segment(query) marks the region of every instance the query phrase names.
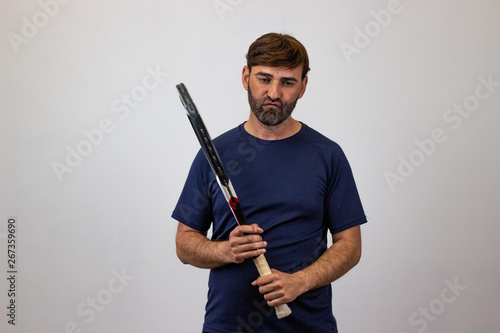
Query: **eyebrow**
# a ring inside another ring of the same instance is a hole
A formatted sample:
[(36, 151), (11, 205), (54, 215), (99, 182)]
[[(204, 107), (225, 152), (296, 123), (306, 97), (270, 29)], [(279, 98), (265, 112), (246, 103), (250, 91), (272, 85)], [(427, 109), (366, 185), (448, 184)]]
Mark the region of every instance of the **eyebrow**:
[[(270, 78), (274, 78), (274, 76), (272, 74), (264, 72), (259, 72), (254, 75), (259, 76), (264, 76)], [(291, 81), (298, 82), (298, 80), (294, 77), (281, 77), (280, 80), (283, 81)]]

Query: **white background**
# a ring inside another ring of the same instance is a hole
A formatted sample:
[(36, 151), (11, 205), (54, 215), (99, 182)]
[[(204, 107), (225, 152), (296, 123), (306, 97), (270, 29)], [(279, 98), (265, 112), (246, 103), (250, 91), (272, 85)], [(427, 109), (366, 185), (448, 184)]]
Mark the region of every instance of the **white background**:
[[(387, 1), (256, 1), (220, 0), (218, 11), (213, 0), (183, 1), (70, 1), (63, 5), (50, 0), (34, 1), (3, 0), (0, 5), (1, 65), (1, 199), (0, 212), (1, 270), (1, 332), (201, 332), (207, 288), (207, 271), (180, 264), (175, 254), (176, 223), (170, 217), (198, 145), (177, 96), (175, 84), (185, 82), (213, 137), (245, 121), (249, 111), (240, 77), (248, 45), (259, 36), (270, 31), (293, 34), (308, 48), (311, 65), (307, 92), (294, 111), (295, 117), (339, 143), (349, 157), (369, 221), (362, 229), (364, 245), (362, 262), (334, 285), (333, 305), (341, 333), (498, 332), (500, 307), (499, 218), (500, 25), (498, 1), (415, 0)], [(16, 326), (8, 325), (7, 242), (7, 220), (16, 218)], [(154, 89), (147, 91), (141, 87), (149, 69), (162, 72)], [(113, 131), (95, 136), (91, 146), (83, 132), (94, 132), (104, 120)], [(125, 115), (123, 97), (134, 93), (142, 99)], [(452, 107), (468, 102), (472, 111), (457, 119)], [(79, 149), (87, 155), (67, 166), (68, 151)], [(434, 130), (439, 129), (444, 142), (428, 144)], [(490, 91), (482, 85), (479, 77), (495, 82)], [(388, 172), (402, 180), (389, 185)], [(395, 12), (388, 17), (379, 13), (389, 7)], [(427, 155), (416, 143), (427, 142)], [(118, 281), (114, 274), (126, 274), (125, 282)], [(66, 166), (59, 175), (53, 165)], [(402, 159), (418, 165), (402, 166)], [(356, 53), (343, 52), (348, 44)], [(478, 90), (483, 100), (474, 97)]]

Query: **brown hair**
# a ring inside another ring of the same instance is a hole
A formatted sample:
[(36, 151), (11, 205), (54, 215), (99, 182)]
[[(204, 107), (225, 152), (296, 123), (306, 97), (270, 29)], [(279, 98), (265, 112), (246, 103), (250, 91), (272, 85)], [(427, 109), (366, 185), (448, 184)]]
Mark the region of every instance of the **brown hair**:
[(310, 69), (307, 52), (304, 46), (296, 39), (290, 35), (275, 33), (269, 33), (260, 37), (250, 45), (248, 52), (246, 56), (248, 68), (251, 70), (253, 66), (286, 67), (284, 68), (293, 69), (302, 66), (302, 79), (304, 79)]

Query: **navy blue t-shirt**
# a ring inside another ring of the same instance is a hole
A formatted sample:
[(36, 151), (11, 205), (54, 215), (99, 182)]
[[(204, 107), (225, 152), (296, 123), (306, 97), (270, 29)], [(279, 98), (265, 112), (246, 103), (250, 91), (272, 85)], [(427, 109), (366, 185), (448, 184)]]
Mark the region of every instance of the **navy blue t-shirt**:
[[(349, 164), (342, 150), (336, 143), (304, 124), (298, 133), (286, 139), (269, 141), (256, 138), (249, 135), (242, 124), (215, 139), (214, 143), (234, 187), (249, 224), (256, 223), (264, 230), (262, 237), (268, 243), (266, 257), (270, 267), (288, 273), (300, 270), (313, 263), (327, 249), (327, 232), (336, 233), (367, 222)], [(251, 259), (247, 259), (241, 264), (231, 264), (211, 270), (205, 319), (203, 330), (211, 333), (244, 332), (337, 332), (336, 322), (332, 313), (331, 286), (327, 285), (305, 293), (289, 304), (293, 314), (283, 319), (277, 319), (273, 310), (268, 307), (263, 297), (251, 283), (259, 275)], [(183, 224), (200, 231), (207, 231), (212, 227), (212, 240), (228, 240), (230, 233), (237, 224), (201, 149), (193, 163), (183, 190), (172, 217)]]

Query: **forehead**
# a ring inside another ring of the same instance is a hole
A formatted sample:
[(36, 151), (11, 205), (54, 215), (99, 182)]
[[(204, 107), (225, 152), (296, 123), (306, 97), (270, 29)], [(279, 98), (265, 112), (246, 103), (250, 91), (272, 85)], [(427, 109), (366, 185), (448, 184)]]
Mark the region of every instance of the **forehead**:
[(300, 66), (292, 69), (284, 67), (276, 67), (262, 66), (253, 66), (251, 70), (252, 75), (264, 75), (272, 77), (276, 79), (287, 78), (294, 78), (300, 81), (302, 74), (302, 67)]

